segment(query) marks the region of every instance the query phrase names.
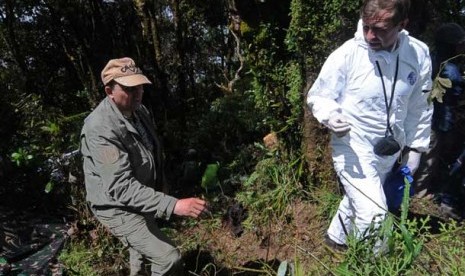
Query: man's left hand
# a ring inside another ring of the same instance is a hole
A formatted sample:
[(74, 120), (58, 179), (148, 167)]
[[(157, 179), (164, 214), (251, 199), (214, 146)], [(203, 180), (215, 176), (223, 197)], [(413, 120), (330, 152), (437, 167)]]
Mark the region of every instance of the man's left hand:
[(406, 152), (403, 157), (404, 162), (403, 162), (410, 170), (412, 175), (415, 173), (419, 166), (422, 153), (412, 150), (410, 150)]
[(176, 204), (174, 208), (174, 214), (181, 216), (187, 216), (191, 217), (196, 218), (203, 212), (207, 210), (207, 205), (206, 201), (203, 200), (198, 198), (186, 198), (184, 199), (179, 199)]

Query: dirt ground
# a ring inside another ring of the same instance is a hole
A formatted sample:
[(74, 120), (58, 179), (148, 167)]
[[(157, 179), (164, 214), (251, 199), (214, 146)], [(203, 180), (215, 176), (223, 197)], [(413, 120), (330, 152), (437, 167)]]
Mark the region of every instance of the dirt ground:
[(184, 253), (184, 257), (188, 270), (199, 275), (266, 275), (275, 271), (283, 261), (293, 264), (297, 258), (301, 266), (315, 270), (324, 271), (318, 260), (325, 260), (329, 258), (336, 262), (340, 261), (341, 256), (327, 247), (323, 242), (324, 233), (328, 223), (321, 220), (317, 214), (316, 206), (307, 202), (297, 202), (289, 208), (289, 213), (284, 222), (272, 222), (267, 225), (245, 227), (243, 234), (237, 237), (225, 223), (217, 226), (212, 225), (213, 221), (204, 221), (199, 223), (194, 227), (183, 232), (180, 238), (185, 237), (184, 245), (194, 242), (202, 246)]
[[(289, 207), (289, 214), (283, 222), (272, 222), (268, 225), (245, 226), (242, 235), (236, 236), (224, 222), (220, 224), (214, 219), (207, 219), (199, 222), (193, 227), (186, 227), (179, 237), (183, 248), (188, 248), (190, 244), (197, 244), (196, 248), (184, 251), (184, 258), (190, 275), (274, 275), (273, 273), (284, 260), (293, 265), (297, 259), (299, 264), (306, 272), (312, 275), (326, 275), (331, 273), (322, 264), (330, 264), (333, 270), (343, 259), (343, 255), (329, 248), (324, 242), (324, 235), (330, 221), (322, 218), (318, 213), (317, 206), (311, 203), (298, 201)], [(436, 234), (439, 230), (439, 222), (445, 222), (448, 218), (441, 213), (438, 205), (434, 203), (432, 199), (412, 199), (409, 218), (430, 216), (430, 231)]]

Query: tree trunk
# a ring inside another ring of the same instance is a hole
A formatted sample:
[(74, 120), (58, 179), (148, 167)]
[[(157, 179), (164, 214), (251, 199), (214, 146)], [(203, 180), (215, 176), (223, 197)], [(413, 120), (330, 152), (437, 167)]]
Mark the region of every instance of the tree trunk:
[(326, 129), (320, 125), (320, 124), (313, 116), (305, 103), (304, 109), (303, 132), (303, 137), (302, 141), (303, 145), (303, 152), (308, 165), (308, 167), (310, 174), (310, 183), (317, 185), (323, 184), (329, 180), (336, 180), (334, 172), (331, 154), (331, 149), (329, 145), (329, 136)]
[(182, 99), (186, 91), (186, 83), (184, 71), (185, 63), (185, 50), (184, 43), (185, 45), (183, 34), (184, 29), (184, 25), (182, 19), (182, 15), (181, 11), (179, 7), (179, 0), (172, 0), (173, 17), (175, 32), (176, 41), (177, 63), (178, 86), (178, 93)]
[(27, 66), (25, 62), (25, 58), (23, 53), (21, 51), (20, 42), (18, 42), (15, 31), (15, 26), (16, 18), (14, 12), (14, 1), (6, 0), (5, 5), (5, 9), (0, 16), (2, 16), (5, 23), (6, 21), (6, 33), (2, 34), (5, 39), (6, 44), (12, 54), (12, 56), (21, 72), (21, 76), (25, 85), (26, 91), (30, 91), (29, 80), (28, 75), (29, 75)]

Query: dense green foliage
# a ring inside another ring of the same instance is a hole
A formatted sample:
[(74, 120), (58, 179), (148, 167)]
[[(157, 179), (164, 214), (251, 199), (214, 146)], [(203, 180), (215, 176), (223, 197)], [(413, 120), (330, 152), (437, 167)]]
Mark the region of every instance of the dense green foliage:
[[(235, 147), (253, 143), (269, 131), (277, 131), (288, 149), (300, 150), (304, 89), (318, 71), (327, 54), (353, 34), (359, 1), (301, 1), (267, 1), (259, 2), (211, 0), (200, 3), (196, 1), (19, 1), (7, 0), (1, 3), (0, 46), (1, 50), (0, 79), (3, 89), (0, 99), (2, 119), (0, 155), (5, 162), (12, 161), (18, 167), (38, 166), (50, 157), (78, 148), (81, 121), (103, 96), (99, 72), (109, 57), (132, 56), (155, 83), (149, 88), (144, 101), (153, 111), (161, 132), (166, 139), (167, 152), (178, 154), (191, 147), (230, 162), (237, 153)], [(460, 1), (435, 2), (430, 0), (420, 9), (415, 9), (413, 27), (421, 23), (425, 13), (430, 13), (430, 28), (442, 20), (463, 20), (457, 12)], [(231, 10), (239, 15), (239, 28), (234, 28)]]
[[(314, 152), (302, 153), (302, 145), (316, 142), (303, 139), (305, 130), (324, 135), (313, 120), (304, 130), (305, 93), (329, 53), (353, 35), (358, 18), (359, 0), (263, 0), (259, 1), (237, 0), (124, 0), (120, 1), (104, 0), (75, 1), (71, 0), (3, 0), (0, 6), (0, 201), (18, 207), (45, 207), (49, 210), (70, 206), (89, 229), (96, 226), (83, 202), (79, 160), (60, 162), (60, 156), (78, 149), (80, 129), (85, 117), (104, 96), (99, 73), (109, 58), (127, 56), (133, 57), (153, 82), (153, 86), (146, 87), (144, 102), (153, 113), (165, 146), (168, 176), (176, 184), (181, 176), (183, 160), (188, 149), (197, 149), (200, 167), (210, 163), (219, 164), (218, 178), (221, 183), (233, 183), (240, 201), (253, 212), (259, 213), (264, 210), (263, 217), (250, 217), (254, 223), (285, 218), (287, 204), (298, 198), (320, 203), (322, 217), (328, 220), (337, 200), (331, 190), (331, 179), (326, 172), (310, 180), (306, 176), (312, 174), (305, 162), (306, 154), (318, 155), (319, 160), (325, 156), (327, 144), (314, 145)], [(414, 0), (409, 31), (429, 43), (435, 26), (446, 21), (465, 22), (463, 1)], [(262, 137), (271, 132), (278, 133), (279, 147), (270, 151), (261, 145)], [(70, 248), (62, 257), (74, 266), (82, 260), (74, 260), (88, 244), (78, 241), (75, 256)], [(112, 239), (98, 241), (119, 256), (123, 255)], [(330, 183), (328, 190), (313, 190), (314, 180)], [(343, 264), (342, 270), (354, 267), (368, 261), (364, 259)], [(459, 227), (447, 230), (445, 225), (443, 240), (451, 240), (450, 233)], [(367, 248), (354, 248), (350, 256), (356, 256)], [(87, 275), (89, 267), (74, 268)], [(453, 262), (460, 263), (449, 253), (444, 253)], [(463, 254), (458, 242), (453, 248)], [(20, 202), (14, 199), (19, 195), (24, 199)], [(410, 258), (405, 266), (412, 266)], [(103, 257), (96, 252), (96, 259)], [(403, 236), (395, 236), (398, 242)], [(308, 191), (316, 192), (310, 197)]]

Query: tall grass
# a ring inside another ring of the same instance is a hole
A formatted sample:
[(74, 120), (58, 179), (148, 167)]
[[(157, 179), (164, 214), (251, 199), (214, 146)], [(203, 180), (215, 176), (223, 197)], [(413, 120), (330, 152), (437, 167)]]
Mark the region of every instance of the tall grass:
[(303, 197), (304, 192), (300, 180), (302, 172), (301, 167), (303, 160), (299, 157), (294, 157), (289, 161), (289, 156), (284, 157), (278, 154), (263, 160), (258, 163), (255, 171), (243, 185), (242, 191), (237, 194), (237, 199), (245, 205), (251, 213), (261, 214), (258, 216), (249, 217), (257, 224), (261, 224), (269, 222), (282, 220), (294, 200), (299, 197)]

